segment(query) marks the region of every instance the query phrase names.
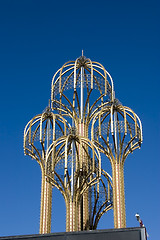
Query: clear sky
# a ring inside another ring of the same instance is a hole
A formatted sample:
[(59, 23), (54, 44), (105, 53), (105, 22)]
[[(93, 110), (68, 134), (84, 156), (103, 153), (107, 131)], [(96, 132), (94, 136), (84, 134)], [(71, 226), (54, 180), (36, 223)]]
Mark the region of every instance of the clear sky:
[[(50, 94), (51, 80), (53, 75), (66, 61), (73, 60), (80, 56), (83, 48), (84, 55), (92, 60), (102, 63), (112, 76), (114, 81), (116, 96), (123, 104), (133, 109), (141, 119), (143, 126), (144, 141), (141, 149), (136, 151), (127, 158), (125, 165), (125, 186), (127, 227), (137, 227), (138, 223), (135, 218), (134, 214), (138, 211), (152, 240), (159, 240), (160, 214), (160, 179), (159, 175), (160, 165), (159, 143), (160, 133), (160, 122), (159, 97), (160, 85), (159, 81), (160, 25), (159, 11), (160, 5), (159, 1), (137, 0), (132, 1), (122, 0), (101, 0), (97, 1), (91, 0), (72, 1), (36, 0), (0, 0), (0, 79), (1, 83), (0, 92), (0, 214), (0, 236), (30, 234), (39, 232), (41, 172), (37, 162), (33, 161), (23, 154), (23, 130), (28, 121), (37, 114), (42, 112), (47, 105)], [(53, 203), (52, 232), (65, 231), (64, 201), (55, 190), (53, 196)], [(113, 228), (113, 213), (111, 212), (100, 221), (99, 228)]]

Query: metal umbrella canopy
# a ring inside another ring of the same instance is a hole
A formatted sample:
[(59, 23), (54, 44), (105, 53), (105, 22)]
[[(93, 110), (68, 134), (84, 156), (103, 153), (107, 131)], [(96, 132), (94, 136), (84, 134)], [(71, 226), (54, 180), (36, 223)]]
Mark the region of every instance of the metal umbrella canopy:
[[(130, 109), (122, 105), (115, 97), (113, 81), (111, 76), (100, 63), (92, 61), (84, 57), (82, 52), (82, 56), (73, 61), (65, 63), (53, 76), (51, 90), (51, 103), (42, 114), (38, 115), (31, 120), (27, 125), (24, 132), (24, 150), (26, 154), (37, 160), (41, 167), (42, 174), (41, 201), (40, 233), (49, 233), (51, 230), (51, 215), (52, 187), (56, 187), (60, 191), (64, 198), (66, 206), (66, 231), (78, 231), (90, 229), (96, 229), (101, 216), (109, 210), (114, 208), (114, 222), (115, 228), (126, 227), (125, 212), (124, 187), (123, 167), (125, 160), (129, 153), (141, 146), (142, 138), (142, 128), (140, 120), (136, 114)], [(106, 164), (104, 164), (110, 159), (112, 170), (112, 177), (108, 174)]]

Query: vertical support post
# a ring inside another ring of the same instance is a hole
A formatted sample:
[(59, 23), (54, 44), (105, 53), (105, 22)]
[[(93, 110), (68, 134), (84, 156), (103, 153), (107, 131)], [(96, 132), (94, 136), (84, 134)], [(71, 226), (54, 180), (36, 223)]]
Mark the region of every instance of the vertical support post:
[(118, 161), (118, 142), (117, 129), (117, 111), (114, 110), (114, 132), (115, 146), (115, 154), (117, 158)]
[(113, 136), (114, 146), (114, 154), (115, 158), (112, 164), (113, 185), (113, 195), (114, 215), (114, 227), (117, 228), (125, 228), (126, 226), (125, 206), (124, 187), (124, 167), (122, 162), (120, 158), (119, 160), (119, 144), (118, 135), (117, 122), (118, 118), (117, 117), (117, 113), (116, 109), (113, 108), (113, 115), (114, 119), (113, 121), (114, 129), (113, 133), (114, 137)]
[(84, 98), (84, 94), (83, 90), (84, 86), (83, 87), (84, 83), (84, 67), (81, 67), (81, 107), (80, 105), (81, 111), (81, 123), (83, 120), (83, 112)]
[(120, 163), (116, 163), (112, 164), (113, 185), (113, 196), (114, 214), (114, 227), (117, 228), (125, 228), (126, 226), (125, 206), (124, 188), (124, 168), (122, 164)]
[(71, 190), (72, 202), (73, 200), (74, 186), (74, 162), (75, 158), (74, 143), (74, 139), (72, 142), (72, 159), (71, 174)]
[[(88, 204), (88, 190), (86, 193), (85, 191), (82, 198), (81, 207), (81, 219), (82, 223), (81, 230), (85, 230), (87, 228), (87, 224), (89, 224)], [(87, 137), (85, 136), (86, 134), (85, 125), (83, 121), (83, 114), (84, 96), (84, 89), (83, 91), (84, 85), (84, 67), (81, 67), (81, 107), (80, 105), (81, 111), (81, 123), (79, 124), (80, 136)], [(82, 165), (82, 178), (84, 173), (85, 174), (83, 171), (87, 170), (83, 168), (87, 167), (87, 159), (85, 158), (85, 154), (83, 149), (82, 151), (82, 155), (79, 157), (83, 158), (81, 159)]]
[[(51, 231), (51, 218), (52, 200), (52, 187), (50, 183), (46, 181), (46, 178), (44, 174), (45, 169), (43, 168), (47, 167), (47, 166), (49, 159), (46, 159), (46, 155), (44, 162), (45, 166), (46, 167), (42, 168), (42, 177), (41, 194), (41, 207), (40, 224), (40, 234), (50, 233)], [(46, 152), (50, 144), (50, 121), (48, 118), (47, 123), (47, 130), (46, 128), (47, 133), (46, 146)]]
[(41, 205), (40, 222), (40, 229), (39, 233), (41, 234), (50, 233), (51, 231), (51, 217), (52, 199), (52, 186), (47, 182), (43, 172), (42, 170), (42, 176), (41, 193)]

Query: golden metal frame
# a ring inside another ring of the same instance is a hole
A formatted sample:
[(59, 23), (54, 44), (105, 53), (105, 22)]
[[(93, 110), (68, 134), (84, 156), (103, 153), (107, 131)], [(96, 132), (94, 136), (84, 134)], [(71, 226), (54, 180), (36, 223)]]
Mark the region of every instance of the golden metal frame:
[[(129, 153), (133, 152), (135, 149), (140, 148), (142, 141), (142, 126), (140, 120), (136, 114), (129, 108), (122, 105), (122, 104), (115, 100), (114, 102), (107, 103), (103, 105), (101, 109), (94, 114), (94, 118), (92, 122), (92, 140), (98, 147), (100, 151), (104, 153), (111, 163), (112, 168), (113, 190), (114, 219), (114, 224), (115, 228), (126, 228), (125, 206), (124, 185), (124, 163)], [(96, 126), (97, 121), (97, 128)]]
[[(42, 174), (41, 201), (40, 233), (49, 233), (51, 229), (52, 187), (56, 187), (60, 191), (64, 198), (66, 205), (66, 231), (78, 231), (90, 229), (96, 229), (99, 221), (102, 215), (109, 210), (113, 208), (114, 212), (114, 224), (115, 228), (119, 228), (126, 227), (124, 185), (124, 179), (123, 172), (125, 160), (129, 153), (140, 147), (142, 142), (142, 126), (139, 118), (131, 109), (122, 105), (115, 97), (114, 87), (112, 77), (100, 63), (92, 61), (86, 58), (83, 55), (75, 60), (66, 63), (53, 75), (51, 90), (51, 105), (42, 113), (33, 118), (26, 126), (24, 133), (24, 152), (36, 160), (40, 165)], [(112, 179), (107, 172), (106, 165), (107, 159), (109, 159), (112, 167)]]

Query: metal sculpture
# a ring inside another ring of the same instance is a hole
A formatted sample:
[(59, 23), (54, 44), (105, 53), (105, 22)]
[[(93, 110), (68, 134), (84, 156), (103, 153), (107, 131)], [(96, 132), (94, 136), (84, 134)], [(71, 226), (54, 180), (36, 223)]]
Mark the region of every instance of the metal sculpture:
[[(125, 213), (124, 181), (123, 172), (124, 162), (129, 153), (141, 146), (142, 138), (142, 128), (140, 120), (136, 114), (130, 109), (122, 105), (115, 97), (113, 81), (111, 76), (100, 63), (94, 62), (84, 57), (82, 52), (82, 56), (73, 61), (65, 63), (55, 74), (52, 80), (51, 93), (51, 106), (47, 107), (43, 113), (33, 118), (26, 126), (24, 133), (24, 149), (25, 153), (33, 158), (40, 164), (42, 175), (41, 200), (40, 233), (49, 233), (51, 229), (52, 187), (56, 187), (60, 191), (64, 198), (66, 206), (66, 231), (79, 231), (91, 229), (96, 229), (101, 216), (109, 210), (114, 208), (114, 222), (115, 228), (121, 228), (126, 226)], [(107, 167), (106, 163), (109, 158), (112, 168), (112, 179), (107, 172)]]

